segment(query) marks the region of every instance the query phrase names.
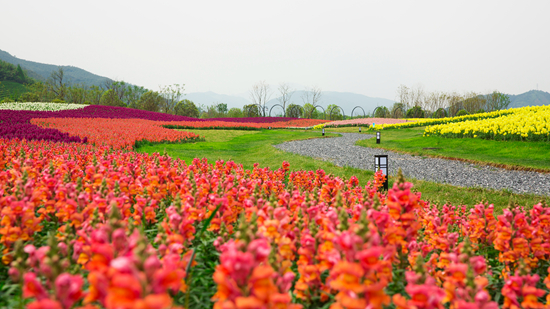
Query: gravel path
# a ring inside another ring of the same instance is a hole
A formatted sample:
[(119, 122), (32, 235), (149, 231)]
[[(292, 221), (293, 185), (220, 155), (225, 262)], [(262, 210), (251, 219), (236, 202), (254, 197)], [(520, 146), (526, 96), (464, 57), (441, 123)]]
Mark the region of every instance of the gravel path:
[(331, 162), (338, 166), (346, 166), (368, 170), (374, 170), (374, 155), (387, 154), (389, 159), (389, 175), (395, 175), (399, 167), (407, 177), (466, 187), (479, 187), (490, 188), (499, 190), (506, 189), (516, 193), (531, 193), (550, 196), (550, 174), (522, 171), (514, 171), (488, 166), (480, 166), (475, 164), (457, 161), (400, 154), (386, 150), (362, 147), (354, 145), (356, 141), (375, 137), (372, 135), (353, 133), (339, 133), (343, 137), (313, 139), (307, 140), (287, 142), (274, 146), (281, 150)]

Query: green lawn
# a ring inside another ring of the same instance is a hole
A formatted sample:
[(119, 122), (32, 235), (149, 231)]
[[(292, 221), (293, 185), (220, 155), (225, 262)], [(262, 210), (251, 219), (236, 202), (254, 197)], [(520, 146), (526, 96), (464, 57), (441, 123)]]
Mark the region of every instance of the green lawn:
[[(359, 178), (361, 185), (365, 185), (368, 181), (372, 180), (373, 172), (353, 168), (336, 166), (331, 163), (302, 156), (283, 152), (271, 146), (286, 141), (321, 137), (317, 131), (279, 130), (246, 131), (236, 130), (187, 130), (198, 134), (207, 140), (203, 142), (180, 144), (160, 144), (139, 147), (137, 151), (150, 153), (166, 151), (170, 156), (180, 158), (189, 163), (195, 158), (207, 158), (211, 164), (220, 159), (227, 161), (232, 160), (243, 165), (247, 169), (251, 169), (254, 163), (259, 163), (261, 167), (279, 168), (283, 161), (290, 162), (290, 170), (312, 170), (323, 169), (327, 174), (331, 174), (348, 179), (354, 175)], [(414, 185), (414, 189), (422, 193), (423, 199), (442, 205), (447, 202), (456, 205), (465, 205), (472, 206), (482, 201), (487, 201), (495, 205), (495, 209), (501, 209), (507, 206), (511, 201), (529, 207), (540, 201), (542, 197), (534, 195), (521, 195), (503, 191), (475, 188), (463, 188), (421, 180), (409, 179)], [(395, 179), (390, 177), (390, 187)], [(337, 136), (334, 134), (327, 134), (327, 136)]]
[[(423, 137), (424, 126), (416, 128), (381, 130), (381, 144), (377, 144), (374, 138), (357, 142), (357, 145), (366, 147), (379, 148), (418, 155), (440, 157), (465, 159), (478, 163), (484, 163), (516, 169), (532, 169), (550, 172), (550, 143), (542, 142), (499, 141), (468, 138), (446, 138), (434, 136)], [(358, 128), (349, 127), (326, 130), (333, 132), (358, 132)], [(374, 134), (374, 132), (363, 132), (367, 134)], [(436, 149), (425, 149), (427, 148), (438, 148)]]

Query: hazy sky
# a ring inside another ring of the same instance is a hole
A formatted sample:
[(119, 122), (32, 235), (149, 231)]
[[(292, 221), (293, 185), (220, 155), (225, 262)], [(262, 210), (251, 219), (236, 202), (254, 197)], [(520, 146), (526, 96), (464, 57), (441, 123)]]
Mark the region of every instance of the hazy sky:
[(2, 17), (0, 21), (0, 48), (22, 59), (58, 65), (73, 65), (97, 74), (158, 90), (159, 85), (185, 84), (186, 92), (212, 91), (224, 94), (247, 93), (255, 82), (263, 80), (272, 85), (287, 82), (307, 86), (316, 85), (323, 90), (361, 93), (368, 96), (395, 99), (396, 89), (401, 84), (412, 86), (422, 84), (426, 90), (487, 92), (495, 89), (512, 95), (535, 89), (550, 91), (550, 1), (409, 1), (203, 1), (1, 1)]

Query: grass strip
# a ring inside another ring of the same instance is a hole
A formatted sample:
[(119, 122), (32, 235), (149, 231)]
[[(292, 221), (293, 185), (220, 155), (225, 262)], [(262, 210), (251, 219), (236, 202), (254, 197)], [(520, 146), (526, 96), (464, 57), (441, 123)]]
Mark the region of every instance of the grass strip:
[[(195, 158), (206, 158), (211, 164), (218, 160), (231, 161), (241, 164), (247, 169), (252, 169), (254, 163), (259, 163), (260, 167), (280, 168), (283, 161), (289, 162), (291, 171), (300, 170), (314, 170), (323, 169), (326, 173), (347, 179), (353, 176), (359, 177), (360, 185), (364, 185), (373, 178), (373, 171), (364, 170), (348, 167), (339, 167), (329, 162), (314, 158), (289, 153), (276, 149), (272, 145), (288, 141), (321, 137), (320, 131), (302, 130), (270, 130), (250, 131), (228, 130), (189, 130), (205, 138), (205, 142), (180, 144), (147, 145), (140, 147), (136, 151), (151, 153), (162, 153), (166, 151), (168, 155), (185, 160), (188, 164)], [(454, 205), (466, 205), (470, 207), (482, 201), (486, 201), (494, 205), (498, 212), (512, 203), (530, 207), (546, 198), (532, 194), (516, 194), (506, 190), (494, 190), (482, 188), (466, 188), (413, 179), (407, 179), (414, 184), (414, 189), (422, 193), (423, 199), (440, 205), (447, 203)], [(337, 134), (327, 133), (325, 138), (337, 136)], [(389, 182), (390, 188), (393, 183), (394, 177), (390, 177)]]

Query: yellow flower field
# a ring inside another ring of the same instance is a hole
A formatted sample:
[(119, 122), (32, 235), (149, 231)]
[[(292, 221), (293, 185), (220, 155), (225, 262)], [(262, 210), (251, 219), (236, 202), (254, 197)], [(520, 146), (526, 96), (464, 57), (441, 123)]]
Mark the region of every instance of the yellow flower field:
[(395, 129), (404, 128), (419, 127), (424, 126), (446, 124), (459, 122), (480, 120), (490, 118), (496, 118), (500, 117), (514, 113), (514, 109), (509, 109), (507, 110), (503, 110), (484, 113), (473, 114), (461, 116), (454, 117), (436, 118), (422, 118), (408, 119), (407, 118), (408, 122), (392, 124), (384, 124), (378, 125), (374, 128), (367, 128), (370, 129), (378, 130), (385, 129)]
[(495, 118), (488, 118), (479, 120), (459, 122), (430, 126), (425, 129), (424, 136), (437, 135), (446, 137), (459, 138), (465, 137), (502, 140), (544, 141), (550, 141), (550, 106), (536, 106), (511, 109), (512, 113)]

